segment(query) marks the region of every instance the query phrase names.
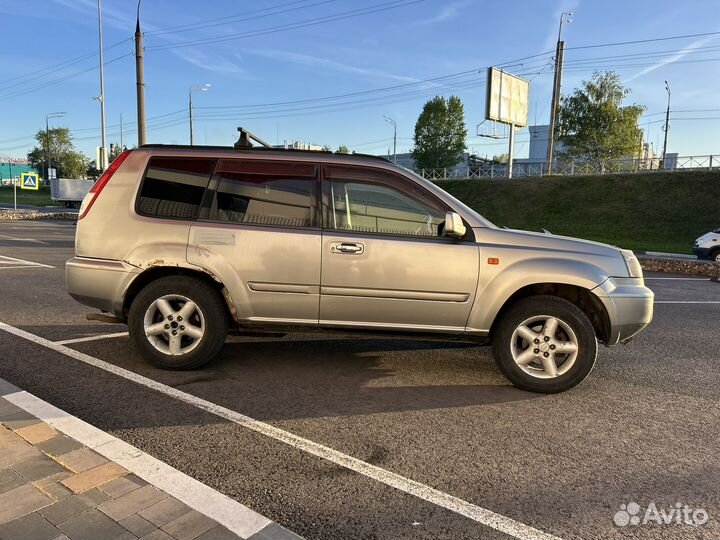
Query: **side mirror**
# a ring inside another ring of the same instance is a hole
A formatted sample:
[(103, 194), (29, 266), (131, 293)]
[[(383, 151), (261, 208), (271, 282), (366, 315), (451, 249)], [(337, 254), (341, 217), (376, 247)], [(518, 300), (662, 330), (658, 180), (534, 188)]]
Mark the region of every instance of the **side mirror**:
[(466, 228), (460, 215), (454, 212), (450, 211), (446, 213), (444, 232), (445, 236), (459, 239), (466, 235)]

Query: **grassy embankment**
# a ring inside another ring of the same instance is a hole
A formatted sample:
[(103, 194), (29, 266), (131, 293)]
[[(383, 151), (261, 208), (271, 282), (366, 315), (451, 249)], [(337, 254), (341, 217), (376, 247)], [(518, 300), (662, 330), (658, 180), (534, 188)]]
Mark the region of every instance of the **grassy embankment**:
[[(17, 192), (17, 205), (23, 205), (46, 206), (62, 206), (62, 204), (52, 200), (50, 197), (50, 187), (40, 187), (38, 191), (30, 190), (23, 190), (18, 185)], [(13, 196), (13, 186), (0, 186), (0, 203), (12, 205), (14, 201)]]
[(630, 249), (679, 253), (691, 253), (693, 241), (699, 236), (720, 226), (720, 172), (696, 171), (686, 172), (612, 175), (579, 177), (554, 177), (506, 180), (462, 180), (437, 182), (441, 187), (454, 195), (499, 226), (537, 231), (542, 227), (554, 233), (604, 242)]

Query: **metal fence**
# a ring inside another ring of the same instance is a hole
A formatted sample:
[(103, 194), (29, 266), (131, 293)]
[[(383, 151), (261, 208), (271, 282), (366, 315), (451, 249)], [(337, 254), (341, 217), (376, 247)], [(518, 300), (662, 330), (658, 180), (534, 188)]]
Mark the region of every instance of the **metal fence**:
[[(574, 175), (597, 175), (623, 173), (645, 173), (702, 170), (720, 170), (720, 155), (668, 157), (664, 167), (661, 158), (639, 159), (624, 159), (608, 161), (597, 163), (583, 161), (563, 162), (554, 162), (550, 171), (546, 162), (536, 162), (518, 161), (513, 163), (513, 177), (539, 177), (551, 175), (569, 176)], [(426, 179), (433, 180), (488, 178), (507, 178), (507, 165), (483, 163), (475, 166), (469, 165), (460, 165), (452, 168), (440, 169), (423, 169), (415, 171)]]

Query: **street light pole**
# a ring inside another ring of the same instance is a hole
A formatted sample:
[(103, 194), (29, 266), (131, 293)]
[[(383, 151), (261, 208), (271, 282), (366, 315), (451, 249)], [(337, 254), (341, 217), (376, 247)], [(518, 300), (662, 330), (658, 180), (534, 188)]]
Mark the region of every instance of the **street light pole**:
[(189, 100), (189, 125), (190, 141), (190, 145), (193, 146), (194, 145), (193, 122), (193, 110), (192, 93), (195, 91), (199, 91), (206, 92), (210, 88), (211, 84), (204, 84), (200, 85), (195, 85), (190, 87), (188, 92)]
[(555, 132), (557, 128), (562, 77), (564, 50), (564, 42), (561, 37), (563, 22), (573, 22), (570, 18), (573, 14), (572, 12), (561, 12), (558, 36), (556, 47), (554, 75), (553, 89), (551, 107), (548, 137), (548, 144), (546, 160), (548, 165), (547, 173), (551, 174), (553, 165)]
[(67, 113), (63, 112), (55, 112), (46, 114), (46, 131), (45, 135), (46, 151), (46, 171), (45, 176), (46, 180), (50, 181), (49, 175), (51, 174), (49, 173), (51, 166), (51, 149), (49, 131), (49, 119), (62, 117)]
[(101, 107), (101, 135), (100, 170), (104, 171), (107, 167), (106, 135), (104, 82), (104, 65), (103, 48), (102, 25), (102, 9), (101, 0), (98, 0), (98, 18), (99, 40), (100, 79), (100, 94), (99, 99)]
[(397, 125), (395, 121), (391, 118), (387, 116), (383, 116), (386, 122), (387, 122), (393, 125), (394, 130), (393, 143), (393, 163), (397, 163), (396, 143), (397, 141)]
[(670, 104), (671, 93), (668, 81), (664, 81), (668, 97), (666, 113), (665, 123), (663, 127), (664, 132), (664, 139), (662, 155), (662, 160), (661, 169), (665, 169), (666, 165), (666, 161), (667, 147), (669, 126)]
[(138, 136), (138, 146), (144, 145), (146, 141), (145, 106), (144, 85), (145, 87), (144, 78), (143, 41), (143, 37), (140, 26), (140, 7), (142, 0), (138, 0), (137, 9), (137, 19), (135, 35), (136, 78), (137, 110)]

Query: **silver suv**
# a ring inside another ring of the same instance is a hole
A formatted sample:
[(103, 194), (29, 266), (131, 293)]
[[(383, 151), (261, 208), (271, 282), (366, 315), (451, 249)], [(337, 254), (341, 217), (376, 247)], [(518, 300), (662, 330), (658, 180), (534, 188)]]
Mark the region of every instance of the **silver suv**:
[(652, 321), (653, 293), (645, 287), (641, 267), (632, 252), (602, 244), (558, 236), (498, 228), (432, 183), (379, 157), (257, 148), (191, 147), (152, 145), (120, 154), (82, 202), (77, 229), (75, 257), (66, 263), (67, 292), (78, 301), (107, 313), (94, 319), (127, 323), (136, 351), (158, 367), (189, 370), (204, 365), (220, 352), (229, 331), (258, 327), (412, 333), (416, 336), (444, 334), (491, 342), (498, 367), (513, 384), (527, 390), (549, 393), (567, 390), (585, 379), (595, 363), (599, 343), (610, 345), (628, 341)]

